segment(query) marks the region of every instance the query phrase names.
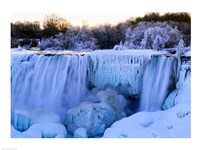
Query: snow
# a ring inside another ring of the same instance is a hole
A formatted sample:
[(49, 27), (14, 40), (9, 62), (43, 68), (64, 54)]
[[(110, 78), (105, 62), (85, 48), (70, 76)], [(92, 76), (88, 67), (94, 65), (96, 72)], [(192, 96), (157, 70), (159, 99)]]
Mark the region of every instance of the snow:
[[(51, 112), (44, 110), (35, 110), (31, 111), (21, 110), (12, 110), (11, 125), (12, 123), (11, 132), (11, 137), (31, 138), (50, 137), (50, 135), (57, 137), (57, 135), (61, 137), (65, 137), (65, 130), (67, 130), (63, 128), (64, 126), (60, 124), (60, 119), (58, 115), (52, 112)], [(59, 126), (60, 130), (55, 128), (58, 128)]]
[(185, 53), (184, 56), (189, 57), (191, 57), (191, 51), (189, 51)]
[(163, 106), (164, 111), (166, 109), (168, 109), (174, 107), (177, 103), (175, 100), (177, 96), (179, 91), (176, 89), (175, 90), (171, 92), (165, 101), (164, 105)]
[(140, 112), (116, 122), (109, 128), (104, 132), (103, 138), (188, 138), (192, 135), (190, 135), (191, 131), (190, 132), (191, 126), (190, 122), (191, 116), (190, 105), (188, 104), (180, 104), (176, 106), (165, 111), (147, 112)]
[(105, 90), (107, 91), (101, 91), (96, 94), (96, 97), (102, 102), (104, 102), (110, 105), (111, 107), (115, 112), (115, 120), (118, 120), (124, 117), (126, 117), (126, 110), (127, 102), (125, 98), (123, 97), (125, 96), (119, 95), (114, 91), (110, 89)]
[(56, 114), (52, 112), (44, 110), (35, 110), (31, 112), (31, 122), (30, 124), (32, 125), (38, 123), (45, 123), (49, 122), (60, 123), (60, 117)]
[(12, 126), (11, 127), (11, 137), (15, 137), (17, 135), (21, 133), (22, 132), (20, 132), (17, 130)]
[(166, 52), (161, 52), (150, 50), (126, 50), (122, 51), (108, 50), (97, 50), (90, 53), (87, 53), (86, 56), (88, 57), (89, 77), (89, 81), (96, 87), (102, 90), (108, 88), (112, 88), (114, 89), (121, 94), (130, 95), (134, 95), (139, 94), (141, 87), (141, 82), (144, 69), (146, 64), (150, 59), (152, 55), (159, 55), (166, 54)]
[(97, 136), (98, 134), (102, 134), (106, 128), (110, 126), (114, 121), (115, 117), (115, 113), (110, 106), (105, 103), (95, 103), (83, 102), (77, 107), (68, 110), (67, 115), (66, 125), (67, 125), (69, 133), (72, 134), (73, 134), (75, 130), (82, 127), (82, 128), (86, 128), (88, 132), (88, 136), (91, 137)]
[(98, 135), (103, 133), (106, 128), (110, 126), (113, 122), (127, 116), (126, 113), (127, 102), (125, 98), (121, 95), (118, 95), (117, 92), (110, 89), (108, 89), (104, 91), (99, 91), (95, 88), (93, 91), (97, 102), (95, 103), (84, 102), (82, 103), (77, 107), (70, 109), (67, 113), (67, 117), (66, 124), (68, 128), (69, 133), (74, 134), (78, 136), (83, 133), (82, 129), (80, 132), (82, 133), (79, 133), (79, 129), (76, 134), (75, 133), (78, 128), (83, 128), (87, 131), (88, 137), (93, 137), (98, 136)]
[(184, 71), (181, 71), (180, 80), (184, 80), (182, 81), (178, 81), (183, 83), (179, 84), (182, 85), (177, 89), (176, 89), (170, 93), (163, 106), (163, 109), (168, 109), (175, 106), (176, 105), (184, 103), (191, 103), (191, 77), (190, 73), (185, 79), (181, 79), (185, 77), (185, 73), (181, 73)]
[(15, 138), (63, 138), (67, 137), (67, 131), (64, 125), (56, 123), (38, 123), (40, 124), (35, 124), (31, 126), (28, 130), (22, 133), (16, 135)]
[(75, 130), (74, 134), (74, 138), (87, 138), (88, 137), (87, 133), (87, 129), (85, 128), (79, 128)]
[(116, 122), (109, 128), (105, 130), (103, 137), (106, 138), (118, 138), (116, 137), (125, 138), (191, 138), (191, 104), (190, 106), (191, 100), (191, 73), (187, 70), (191, 67), (188, 65), (182, 65), (181, 68), (179, 80), (177, 85), (177, 89), (176, 89), (170, 93), (163, 106), (164, 111), (146, 112), (142, 111), (134, 114), (126, 118), (124, 118)]

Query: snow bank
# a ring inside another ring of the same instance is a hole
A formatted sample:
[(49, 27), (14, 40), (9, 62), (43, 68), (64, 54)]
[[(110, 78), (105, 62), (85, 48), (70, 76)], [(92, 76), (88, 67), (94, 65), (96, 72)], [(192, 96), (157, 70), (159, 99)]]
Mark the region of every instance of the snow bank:
[(190, 122), (191, 116), (190, 105), (188, 104), (180, 104), (178, 105), (165, 111), (149, 112), (140, 112), (116, 122), (109, 128), (104, 132), (103, 138), (188, 138), (192, 135), (190, 135), (191, 131), (191, 126)]
[(91, 84), (100, 89), (112, 88), (114, 89), (121, 94), (129, 95), (133, 95), (138, 94), (141, 88), (141, 82), (144, 69), (146, 64), (153, 54), (154, 55), (159, 55), (167, 53), (165, 52), (161, 52), (150, 50), (126, 50), (122, 51), (108, 50), (96, 50), (96, 51), (86, 54), (88, 58), (89, 76), (89, 80)]
[[(21, 110), (12, 110), (11, 121), (11, 126), (12, 124), (11, 131), (11, 137), (32, 138), (39, 138), (44, 137), (42, 138), (57, 137), (66, 137), (67, 133), (66, 128), (62, 125), (58, 123), (60, 123), (60, 119), (58, 115), (52, 112), (51, 112), (44, 110), (35, 110), (31, 111)], [(59, 128), (61, 129), (56, 129)]]
[(55, 123), (38, 123), (40, 124), (35, 124), (31, 126), (28, 130), (20, 134), (18, 134), (14, 137), (17, 138), (63, 138), (67, 137), (67, 131), (65, 127), (61, 124)]

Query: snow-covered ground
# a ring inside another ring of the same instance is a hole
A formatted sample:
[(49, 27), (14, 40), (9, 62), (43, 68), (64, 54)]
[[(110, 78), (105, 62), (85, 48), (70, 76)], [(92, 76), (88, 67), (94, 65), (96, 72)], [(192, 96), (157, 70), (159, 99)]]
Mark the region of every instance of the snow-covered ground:
[[(167, 110), (152, 112), (139, 112), (129, 117), (120, 120), (116, 122), (109, 128), (104, 132), (104, 138), (190, 138), (191, 136), (191, 104), (190, 106), (191, 100), (191, 76), (189, 72), (186, 76), (183, 65), (181, 72), (180, 83), (175, 96), (174, 97), (170, 96), (167, 99), (164, 105)], [(173, 91), (172, 94), (176, 92)]]

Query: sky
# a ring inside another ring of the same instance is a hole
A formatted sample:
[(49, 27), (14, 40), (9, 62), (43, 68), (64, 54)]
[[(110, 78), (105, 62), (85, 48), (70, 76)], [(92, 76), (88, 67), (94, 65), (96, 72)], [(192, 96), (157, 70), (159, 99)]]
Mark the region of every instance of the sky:
[(122, 13), (118, 12), (85, 12), (77, 13), (79, 12), (73, 13), (74, 12), (68, 13), (70, 12), (66, 13), (31, 13), (20, 12), (16, 13), (12, 13), (11, 16), (11, 20), (12, 22), (21, 21), (40, 21), (42, 22), (45, 16), (45, 15), (54, 14), (55, 14), (60, 17), (67, 19), (73, 25), (77, 25), (82, 26), (83, 24), (83, 22), (90, 26), (94, 26), (100, 24), (107, 24), (105, 23), (113, 24), (113, 25), (119, 22), (122, 22), (130, 18), (131, 17), (135, 17), (142, 16), (146, 13), (142, 12), (126, 12)]

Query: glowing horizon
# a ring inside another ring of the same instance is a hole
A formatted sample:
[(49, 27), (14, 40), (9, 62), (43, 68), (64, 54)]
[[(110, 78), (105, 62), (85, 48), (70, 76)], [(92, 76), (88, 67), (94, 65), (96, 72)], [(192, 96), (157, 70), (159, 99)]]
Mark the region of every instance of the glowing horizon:
[(74, 12), (68, 13), (53, 13), (55, 12), (49, 13), (23, 13), (19, 12), (21, 13), (12, 13), (11, 16), (11, 22), (22, 21), (38, 21), (42, 22), (45, 17), (45, 15), (54, 14), (60, 17), (67, 19), (71, 24), (77, 26), (75, 25), (82, 26), (84, 22), (85, 23), (90, 26), (94, 26), (100, 24), (113, 24), (113, 25), (126, 20), (130, 18), (131, 17), (139, 17), (144, 15), (146, 13), (142, 12), (136, 12), (138, 13), (132, 12), (121, 13), (117, 12), (113, 13), (97, 12), (80, 12), (72, 13)]

